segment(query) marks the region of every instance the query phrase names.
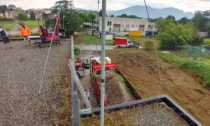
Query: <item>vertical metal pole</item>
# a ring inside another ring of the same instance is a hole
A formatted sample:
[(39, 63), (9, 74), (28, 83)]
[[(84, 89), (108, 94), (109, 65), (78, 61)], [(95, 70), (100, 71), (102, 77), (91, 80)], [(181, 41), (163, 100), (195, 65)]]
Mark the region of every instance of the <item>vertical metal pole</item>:
[(102, 40), (101, 53), (102, 51), (101, 56), (102, 60), (101, 69), (102, 73), (101, 71), (101, 124), (100, 122), (101, 126), (104, 126), (104, 104), (105, 88), (105, 26), (106, 18), (105, 20), (106, 16), (106, 0), (102, 0)]
[[(98, 14), (97, 18), (98, 30), (99, 31), (99, 0), (98, 1)], [(96, 52), (97, 50), (97, 40), (96, 42)], [(97, 29), (97, 28), (96, 27), (96, 29)], [(99, 33), (99, 34), (100, 34), (101, 33)], [(100, 36), (99, 37), (100, 39)]]
[[(74, 47), (73, 36), (71, 36), (71, 58), (74, 62), (75, 64), (74, 57)], [(72, 92), (75, 91), (75, 87), (74, 78), (73, 74), (74, 74), (72, 70), (71, 73), (71, 88)]]

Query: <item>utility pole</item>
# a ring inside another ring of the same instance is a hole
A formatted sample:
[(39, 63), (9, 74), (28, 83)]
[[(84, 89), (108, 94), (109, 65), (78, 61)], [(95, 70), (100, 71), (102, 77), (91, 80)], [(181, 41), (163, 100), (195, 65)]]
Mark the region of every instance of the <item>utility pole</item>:
[[(99, 2), (100, 4), (99, 0), (98, 1), (98, 14), (97, 18), (98, 30), (99, 31)], [(97, 51), (97, 40), (96, 42), (96, 53)], [(99, 37), (100, 37), (100, 33), (99, 32)], [(96, 29), (97, 29), (97, 28), (96, 27)]]
[(102, 61), (101, 68), (101, 119), (100, 126), (104, 126), (104, 104), (105, 88), (105, 24), (106, 20), (105, 22), (106, 18), (106, 0), (102, 0), (102, 39), (101, 54)]

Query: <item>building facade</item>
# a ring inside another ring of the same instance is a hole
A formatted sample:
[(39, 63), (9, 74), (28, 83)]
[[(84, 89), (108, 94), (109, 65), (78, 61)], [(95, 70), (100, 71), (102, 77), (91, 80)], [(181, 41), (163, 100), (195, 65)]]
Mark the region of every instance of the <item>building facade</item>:
[(18, 7), (15, 9), (18, 11), (23, 11), (22, 8)]
[(10, 18), (14, 19), (18, 16), (17, 15), (15, 11), (5, 11), (5, 16), (6, 18)]
[(11, 4), (6, 8), (9, 9), (16, 10), (16, 6)]
[[(151, 22), (148, 22), (148, 19), (144, 19), (130, 18), (111, 17), (106, 17), (106, 21), (105, 27), (106, 25), (106, 31), (124, 32), (133, 31), (141, 31), (143, 35), (147, 32), (145, 31), (156, 31), (155, 27), (154, 26), (155, 23)], [(102, 17), (98, 17), (92, 22), (84, 22), (83, 25), (88, 26), (90, 27), (88, 28), (98, 29), (96, 30), (102, 31)]]
[(0, 13), (0, 18), (4, 18), (4, 14), (2, 13)]

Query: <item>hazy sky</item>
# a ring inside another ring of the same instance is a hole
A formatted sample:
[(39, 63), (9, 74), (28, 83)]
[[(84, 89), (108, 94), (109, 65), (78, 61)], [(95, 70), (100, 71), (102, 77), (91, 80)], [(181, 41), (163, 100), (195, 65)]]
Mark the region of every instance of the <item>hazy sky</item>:
[[(145, 0), (147, 1), (147, 5), (152, 7), (155, 8), (161, 8), (172, 7), (177, 8), (186, 12), (193, 12), (197, 10), (210, 10), (210, 0)], [(4, 4), (9, 5), (9, 4), (13, 4), (18, 7), (20, 7), (24, 9), (33, 8), (49, 8), (53, 6), (57, 0), (0, 0), (0, 5)], [(143, 0), (107, 0), (107, 10), (117, 10), (121, 9), (135, 5), (144, 5)], [(97, 6), (98, 0), (74, 0), (75, 6), (77, 8), (94, 9), (95, 11), (98, 7)], [(100, 9), (101, 7), (102, 0), (100, 0)]]

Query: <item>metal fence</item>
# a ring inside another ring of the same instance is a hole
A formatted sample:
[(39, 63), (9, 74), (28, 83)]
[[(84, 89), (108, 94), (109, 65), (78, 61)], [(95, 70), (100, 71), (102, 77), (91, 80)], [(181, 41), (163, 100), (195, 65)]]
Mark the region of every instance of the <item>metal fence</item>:
[[(85, 112), (90, 113), (92, 107), (91, 106), (89, 101), (85, 95), (84, 89), (78, 77), (75, 69), (74, 52), (74, 44), (73, 35), (71, 38), (71, 59), (69, 59), (69, 63), (68, 65), (70, 69), (71, 73), (71, 92), (72, 108), (72, 116), (73, 114), (72, 125), (75, 126), (80, 126), (80, 112)], [(78, 100), (78, 96), (77, 89), (79, 89), (81, 95), (87, 107), (87, 109), (85, 109), (81, 110), (79, 98)]]

